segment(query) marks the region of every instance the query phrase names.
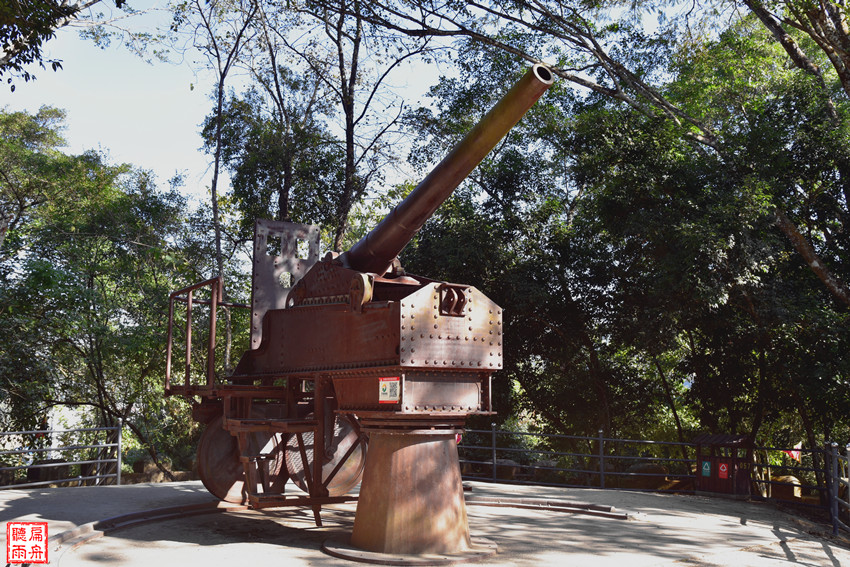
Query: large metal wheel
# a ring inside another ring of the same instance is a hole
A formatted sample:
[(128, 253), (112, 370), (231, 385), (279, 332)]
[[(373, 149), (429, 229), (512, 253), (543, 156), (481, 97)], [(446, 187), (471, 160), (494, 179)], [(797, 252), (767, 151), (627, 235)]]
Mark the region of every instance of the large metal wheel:
[[(334, 429), (330, 452), (324, 452), (322, 471), (322, 482), (326, 487), (330, 496), (342, 496), (349, 492), (361, 479), (365, 465), (367, 445), (365, 439), (361, 434), (359, 426), (353, 418), (345, 415), (336, 415), (334, 422)], [(313, 463), (313, 450), (314, 436), (312, 432), (291, 435), (287, 441), (285, 451), (286, 464), (293, 482), (302, 490), (309, 493), (308, 475), (312, 481)]]
[[(223, 420), (221, 415), (208, 423), (199, 443), (197, 455), (198, 472), (203, 484), (213, 495), (227, 502), (242, 503), (244, 499), (245, 477), (244, 467), (240, 460), (240, 455), (236, 438), (222, 428)], [(268, 455), (257, 464), (265, 468), (270, 492), (281, 492), (288, 478), (283, 451), (283, 440), (279, 434), (257, 432), (249, 434), (250, 455)]]

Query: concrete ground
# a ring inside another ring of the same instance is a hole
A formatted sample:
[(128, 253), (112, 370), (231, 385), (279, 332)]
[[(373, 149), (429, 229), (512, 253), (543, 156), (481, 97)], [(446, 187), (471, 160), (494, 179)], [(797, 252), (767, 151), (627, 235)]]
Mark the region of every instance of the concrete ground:
[[(627, 520), (533, 509), (468, 505), (469, 524), (473, 538), (487, 538), (498, 544), (500, 553), (478, 562), (482, 565), (519, 566), (561, 565), (582, 566), (777, 566), (850, 567), (850, 542), (829, 537), (828, 526), (814, 524), (780, 512), (771, 505), (699, 496), (666, 495), (646, 493), (472, 483), (472, 496), (538, 498), (612, 506), (628, 515)], [(321, 551), (321, 544), (328, 539), (344, 539), (353, 526), (355, 503), (323, 508), (324, 528), (315, 527), (311, 510), (292, 508), (257, 511), (235, 510), (149, 523), (115, 531), (76, 547), (71, 542), (50, 545), (50, 565), (77, 566), (110, 565), (134, 566), (181, 565), (205, 567), (243, 563), (295, 566), (353, 565), (349, 561), (328, 556)], [(47, 521), (51, 537), (95, 521), (145, 510), (210, 503), (214, 500), (198, 481), (159, 484), (0, 491), (0, 529), (9, 521)]]

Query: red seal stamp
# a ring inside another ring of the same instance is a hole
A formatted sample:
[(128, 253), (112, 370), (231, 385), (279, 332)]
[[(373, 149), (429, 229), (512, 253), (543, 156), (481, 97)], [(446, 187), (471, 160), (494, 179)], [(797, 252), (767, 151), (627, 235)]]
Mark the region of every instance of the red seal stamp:
[(48, 564), (48, 533), (47, 522), (7, 522), (7, 548), (6, 559), (8, 564)]

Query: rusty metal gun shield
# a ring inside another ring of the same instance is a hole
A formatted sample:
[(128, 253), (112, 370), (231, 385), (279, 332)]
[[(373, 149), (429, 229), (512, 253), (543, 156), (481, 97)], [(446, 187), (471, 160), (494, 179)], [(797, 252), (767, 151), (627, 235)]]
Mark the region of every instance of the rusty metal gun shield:
[[(240, 459), (240, 454), (236, 438), (223, 428), (222, 419), (221, 415), (210, 422), (201, 437), (197, 453), (198, 473), (202, 482), (209, 492), (222, 500), (233, 503), (242, 503), (245, 483), (245, 471)], [(252, 454), (263, 456), (257, 464), (265, 469), (260, 471), (260, 477), (265, 476), (271, 491), (279, 491), (285, 484), (288, 478), (283, 451), (283, 440), (280, 435), (264, 432), (256, 432), (248, 435)]]
[[(348, 416), (340, 415), (334, 419), (333, 437), (330, 443), (330, 449), (324, 452), (324, 461), (322, 467), (322, 481), (331, 497), (345, 495), (360, 481), (364, 469), (367, 445), (356, 422)], [(286, 464), (293, 482), (302, 490), (309, 493), (312, 482), (314, 436), (312, 432), (292, 434), (286, 442), (285, 453)]]

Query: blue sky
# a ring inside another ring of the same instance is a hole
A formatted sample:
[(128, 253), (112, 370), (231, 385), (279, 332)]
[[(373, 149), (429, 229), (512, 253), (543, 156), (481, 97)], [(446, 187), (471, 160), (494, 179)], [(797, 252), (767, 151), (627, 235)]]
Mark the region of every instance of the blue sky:
[(204, 80), (196, 76), (187, 64), (178, 65), (158, 62), (151, 65), (116, 43), (106, 49), (97, 48), (91, 41), (81, 39), (76, 30), (63, 29), (45, 45), (47, 57), (62, 59), (63, 69), (55, 72), (49, 69), (31, 68), (38, 78), (28, 83), (16, 80), (16, 90), (11, 93), (7, 84), (0, 85), (0, 106), (10, 111), (24, 110), (34, 114), (43, 104), (67, 110), (65, 137), (68, 143), (65, 152), (77, 154), (90, 149), (103, 150), (111, 163), (129, 163), (155, 172), (162, 186), (177, 172), (185, 174), (185, 191), (197, 195), (205, 195), (209, 184), (209, 156), (202, 151), (199, 125), (210, 108), (211, 79)]
[[(211, 157), (201, 150), (200, 124), (213, 107), (209, 96), (215, 80), (211, 72), (198, 76), (188, 63), (174, 64), (156, 61), (151, 65), (116, 42), (106, 49), (99, 48), (92, 41), (80, 38), (78, 29), (64, 28), (45, 44), (44, 58), (61, 60), (63, 68), (57, 72), (32, 66), (29, 70), (37, 75), (37, 79), (28, 83), (16, 80), (16, 91), (10, 92), (8, 85), (0, 84), (0, 107), (10, 111), (24, 110), (34, 114), (43, 104), (61, 108), (67, 112), (65, 136), (67, 153), (78, 154), (88, 150), (102, 150), (111, 164), (128, 163), (155, 173), (161, 186), (177, 173), (184, 174), (184, 193), (206, 200), (211, 176)], [(422, 101), (425, 90), (442, 74), (453, 70), (418, 62), (394, 77), (393, 85), (404, 93), (408, 108)], [(130, 26), (138, 30), (140, 24), (152, 27), (158, 20), (167, 23), (168, 13), (147, 14), (141, 22), (135, 18)], [(386, 171), (391, 180), (410, 175), (406, 172)], [(407, 150), (403, 142), (398, 157), (405, 158)], [(237, 84), (239, 77), (233, 76), (230, 84)]]

